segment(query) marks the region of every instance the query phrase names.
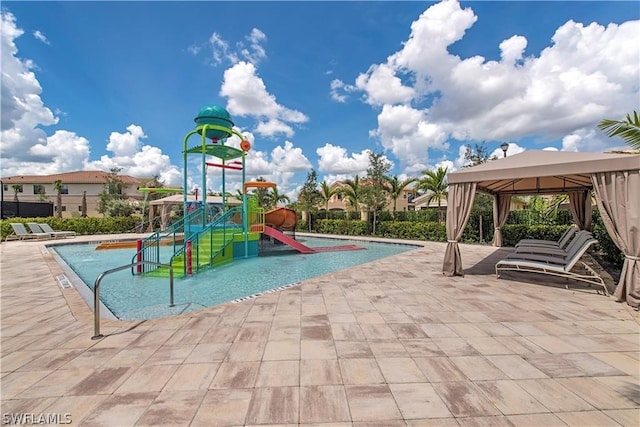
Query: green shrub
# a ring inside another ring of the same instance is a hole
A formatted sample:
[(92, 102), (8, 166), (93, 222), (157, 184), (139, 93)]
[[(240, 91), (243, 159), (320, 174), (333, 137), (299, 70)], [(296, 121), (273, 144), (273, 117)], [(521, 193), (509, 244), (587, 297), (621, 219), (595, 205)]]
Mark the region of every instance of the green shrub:
[(317, 220), (315, 223), (315, 227), (314, 231), (325, 234), (333, 234), (344, 235), (361, 236), (370, 235), (371, 231), (368, 222), (359, 220)]
[(531, 225), (531, 226), (524, 224), (506, 224), (502, 230), (504, 246), (515, 246), (521, 239), (531, 239), (550, 240), (555, 241), (559, 240), (562, 235), (567, 228), (567, 225), (555, 225), (551, 226), (545, 225)]
[(460, 240), (466, 243), (490, 243), (493, 239), (494, 230), (493, 223), (493, 214), (492, 210), (482, 209), (478, 209), (476, 208), (471, 211), (469, 219)]
[(399, 221), (428, 222), (436, 222), (438, 219), (438, 214), (437, 209), (422, 209), (424, 210), (410, 211), (400, 211), (396, 212), (396, 220)]
[(383, 237), (403, 239), (436, 241), (446, 241), (446, 228), (445, 223), (431, 222), (396, 221), (385, 221), (380, 224), (378, 228), (378, 235)]
[(615, 244), (609, 235), (605, 227), (598, 209), (594, 209), (592, 216), (592, 232), (594, 236), (598, 241), (597, 249), (600, 256), (605, 260), (621, 269), (624, 262), (624, 254)]

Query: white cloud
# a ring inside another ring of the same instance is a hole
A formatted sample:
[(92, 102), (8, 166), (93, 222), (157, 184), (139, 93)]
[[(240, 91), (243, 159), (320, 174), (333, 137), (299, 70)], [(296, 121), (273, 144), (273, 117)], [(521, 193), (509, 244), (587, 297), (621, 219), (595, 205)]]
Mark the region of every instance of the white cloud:
[(64, 130), (58, 130), (52, 135), (47, 137), (40, 143), (35, 144), (28, 148), (26, 155), (20, 158), (3, 158), (2, 171), (3, 176), (24, 175), (32, 175), (53, 174), (67, 171), (80, 170), (85, 169), (85, 162), (89, 154), (89, 141), (83, 137), (76, 135), (75, 133)]
[[(262, 44), (267, 41), (267, 36), (259, 29), (253, 28), (249, 35), (245, 36), (243, 41), (237, 41), (234, 47), (218, 33), (214, 32), (209, 38), (207, 45), (210, 49), (212, 62), (214, 66), (219, 65), (226, 61), (235, 64), (242, 60), (246, 61), (253, 64), (257, 64), (263, 59), (267, 57), (266, 51)], [(203, 47), (199, 45), (191, 45), (186, 49), (194, 55), (198, 55)]]
[(371, 65), (367, 73), (360, 74), (356, 79), (355, 86), (359, 89), (365, 92), (365, 102), (374, 105), (393, 104), (410, 102), (415, 95), (414, 89), (403, 85), (401, 79), (395, 75), (395, 71), (387, 64)]
[(47, 163), (47, 159), (40, 155), (34, 156), (30, 149), (34, 144), (47, 145), (47, 137), (45, 131), (41, 128), (56, 124), (58, 120), (49, 108), (45, 106), (41, 98), (42, 88), (33, 71), (35, 67), (32, 61), (17, 57), (18, 51), (15, 40), (24, 34), (23, 30), (17, 27), (14, 15), (8, 12), (2, 12), (2, 18), (0, 30), (0, 47), (2, 68), (1, 89), (1, 109), (2, 113), (0, 131), (0, 138), (2, 142), (0, 149), (0, 154), (3, 159), (3, 174), (8, 173), (7, 165)]
[[(284, 145), (275, 147), (269, 152), (252, 149), (246, 154), (246, 171), (245, 176), (247, 181), (263, 178), (268, 181), (276, 183), (279, 191), (285, 193), (294, 200), (296, 196), (295, 188), (291, 187), (293, 179), (296, 173), (310, 170), (312, 166), (310, 162), (303, 153), (301, 148), (297, 147), (290, 141), (285, 141)], [(225, 172), (225, 191), (233, 193), (242, 188), (242, 172), (228, 169)], [(221, 168), (209, 167), (207, 171), (207, 182), (208, 190), (216, 192), (222, 191)], [(214, 163), (220, 163), (217, 159)]]
[(122, 169), (119, 173), (139, 177), (148, 177), (159, 176), (161, 181), (170, 186), (182, 186), (182, 173), (176, 166), (172, 165), (169, 156), (163, 153), (160, 148), (149, 145), (142, 145), (142, 140), (147, 138), (141, 126), (130, 124), (124, 133), (114, 132), (110, 134), (106, 148), (114, 154), (112, 156), (104, 155), (98, 160), (87, 162), (87, 166), (91, 169), (108, 170), (115, 168)]
[(373, 135), (380, 138), (383, 146), (394, 154), (400, 161), (402, 166), (410, 166), (416, 163), (426, 163), (428, 159), (428, 149), (437, 149), (442, 150), (447, 148), (447, 134), (441, 124), (429, 122), (427, 112), (403, 105), (393, 106), (385, 105), (378, 116), (378, 128)]
[(267, 91), (265, 83), (257, 74), (257, 70), (254, 64), (247, 62), (241, 61), (224, 71), (224, 79), (220, 91), (220, 96), (227, 98), (227, 109), (230, 114), (242, 117), (249, 116), (261, 121), (255, 131), (264, 136), (272, 137), (282, 133), (287, 137), (293, 137), (293, 128), (287, 123), (300, 124), (308, 121), (308, 117), (301, 112), (289, 109), (281, 105), (276, 101), (276, 97)]
[[(550, 45), (536, 56), (526, 53), (528, 41), (524, 35), (513, 35), (499, 43), (500, 60), (488, 60), (481, 56), (460, 57), (448, 52), (450, 46), (464, 37), (478, 19), (470, 7), (463, 9), (457, 1), (445, 0), (427, 8), (411, 25), (411, 33), (400, 50), (390, 55), (384, 63), (372, 65), (355, 79), (355, 85), (363, 94), (366, 103), (382, 107), (378, 114), (378, 127), (371, 134), (379, 139), (384, 147), (391, 150), (409, 170), (428, 162), (428, 151), (447, 149), (449, 138), (476, 141), (512, 141), (531, 136), (543, 142), (564, 138), (562, 145), (564, 150), (603, 151), (620, 145), (620, 141), (608, 138), (595, 127), (605, 117), (620, 117), (637, 107), (640, 53), (636, 45), (640, 27), (638, 20), (604, 26), (596, 23), (586, 25), (569, 20), (557, 29)], [(337, 102), (343, 100), (338, 91), (345, 83), (332, 84)]]
[(209, 40), (210, 48), (211, 46), (212, 58), (215, 65), (221, 64), (223, 60), (227, 59), (233, 63), (237, 62), (237, 55), (229, 52), (229, 43), (223, 39), (221, 37), (219, 34), (214, 32), (211, 36)]
[(260, 30), (256, 28), (253, 28), (250, 34), (244, 38), (249, 42), (249, 47), (245, 47), (243, 44), (239, 44), (239, 49), (244, 59), (251, 63), (256, 64), (261, 60), (267, 56), (266, 51), (260, 43), (266, 42), (267, 38), (265, 34)]
[(127, 132), (125, 133), (112, 132), (109, 138), (109, 141), (106, 147), (109, 151), (113, 152), (115, 156), (121, 157), (125, 157), (134, 155), (141, 144), (141, 140), (147, 138), (142, 128), (139, 126), (131, 124), (127, 128)]
[(348, 85), (347, 85), (342, 81), (338, 79), (333, 79), (330, 84), (330, 95), (333, 100), (340, 103), (345, 103), (348, 98), (346, 94)]
[(49, 45), (51, 44), (49, 40), (47, 38), (41, 31), (37, 30), (33, 32), (33, 36), (38, 40), (47, 45)]
[(318, 164), (319, 171), (329, 175), (350, 174), (364, 174), (369, 166), (369, 154), (370, 150), (364, 150), (359, 153), (354, 153), (348, 154), (345, 148), (328, 143), (315, 150), (319, 157)]
[(295, 133), (292, 127), (279, 120), (275, 119), (272, 119), (265, 122), (259, 122), (256, 128), (256, 132), (263, 136), (274, 136), (278, 134), (281, 134), (287, 137), (292, 137)]

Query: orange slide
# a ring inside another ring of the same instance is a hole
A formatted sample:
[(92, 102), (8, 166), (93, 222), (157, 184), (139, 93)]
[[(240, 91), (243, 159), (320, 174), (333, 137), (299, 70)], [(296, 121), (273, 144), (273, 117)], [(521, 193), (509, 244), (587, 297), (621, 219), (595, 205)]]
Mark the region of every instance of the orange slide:
[(282, 207), (280, 207), (265, 213), (265, 223), (275, 228), (280, 228), (291, 229), (296, 227), (297, 221), (296, 213), (294, 210)]

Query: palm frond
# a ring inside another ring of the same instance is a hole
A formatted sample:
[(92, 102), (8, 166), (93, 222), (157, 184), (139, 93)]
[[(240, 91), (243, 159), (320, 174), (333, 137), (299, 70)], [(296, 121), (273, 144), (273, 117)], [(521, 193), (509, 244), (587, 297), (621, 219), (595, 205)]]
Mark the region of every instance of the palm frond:
[(620, 120), (603, 119), (597, 126), (609, 137), (619, 136), (625, 140), (629, 145), (635, 149), (640, 150), (640, 116), (637, 111), (633, 111), (633, 117), (630, 113), (626, 117), (626, 121)]

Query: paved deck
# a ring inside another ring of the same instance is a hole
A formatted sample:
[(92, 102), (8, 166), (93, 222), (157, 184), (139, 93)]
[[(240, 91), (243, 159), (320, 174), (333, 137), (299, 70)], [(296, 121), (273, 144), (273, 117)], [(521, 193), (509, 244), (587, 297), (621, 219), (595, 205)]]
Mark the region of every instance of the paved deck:
[(224, 304), (179, 317), (141, 322), (102, 321), (106, 338), (93, 342), (93, 314), (74, 288), (63, 289), (54, 278), (63, 272), (44, 248), (45, 242), (9, 242), (1, 244), (1, 399), (3, 423), (11, 422), (10, 416), (57, 416), (64, 423), (68, 413), (74, 425), (137, 426), (300, 425), (361, 426), (640, 426), (640, 333), (638, 311), (579, 285), (569, 290), (545, 276), (511, 274), (497, 281), (492, 266), (507, 250), (481, 246), (461, 245), (467, 276), (448, 279), (440, 274), (444, 244), (425, 242), (423, 248), (305, 281), (301, 285), (238, 303)]

